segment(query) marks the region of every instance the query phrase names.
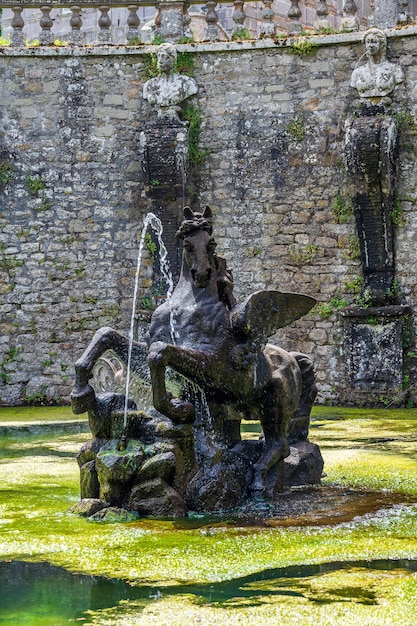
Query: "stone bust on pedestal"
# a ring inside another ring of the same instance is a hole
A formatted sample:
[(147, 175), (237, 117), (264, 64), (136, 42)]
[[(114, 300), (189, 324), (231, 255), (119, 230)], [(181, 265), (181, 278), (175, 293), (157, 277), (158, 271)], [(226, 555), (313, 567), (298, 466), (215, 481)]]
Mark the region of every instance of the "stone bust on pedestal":
[(368, 59), (366, 65), (356, 68), (353, 72), (351, 77), (350, 86), (357, 89), (360, 98), (380, 98), (385, 97), (394, 91), (395, 87), (404, 80), (403, 72), (401, 67), (386, 60), (386, 51), (387, 43), (385, 34), (379, 28), (372, 28), (365, 32), (363, 40), (365, 48), (365, 53)]
[(180, 110), (180, 106), (183, 101), (197, 93), (198, 87), (196, 81), (192, 78), (188, 76), (175, 73), (175, 66), (177, 58), (177, 53), (175, 48), (172, 44), (166, 43), (159, 46), (157, 56), (158, 67), (160, 75), (147, 81), (144, 85), (143, 90), (143, 98), (156, 108), (158, 117), (170, 117), (175, 119), (179, 119), (178, 114)]

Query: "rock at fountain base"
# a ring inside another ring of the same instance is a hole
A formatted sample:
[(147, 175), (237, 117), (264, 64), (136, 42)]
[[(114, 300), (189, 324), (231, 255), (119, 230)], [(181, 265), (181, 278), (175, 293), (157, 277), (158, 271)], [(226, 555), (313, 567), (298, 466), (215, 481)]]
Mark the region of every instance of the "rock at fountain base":
[(290, 455), (284, 461), (284, 483), (286, 487), (295, 486), (312, 485), (319, 484), (323, 472), (324, 462), (319, 447), (307, 440), (303, 440), (293, 444), (290, 447)]

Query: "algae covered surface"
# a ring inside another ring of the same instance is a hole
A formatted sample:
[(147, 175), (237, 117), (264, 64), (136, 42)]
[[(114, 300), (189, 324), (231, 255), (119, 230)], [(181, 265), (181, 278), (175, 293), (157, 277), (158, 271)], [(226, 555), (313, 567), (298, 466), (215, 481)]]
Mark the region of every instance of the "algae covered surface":
[[(227, 515), (212, 517), (192, 516), (179, 520), (143, 519), (128, 523), (99, 524), (66, 512), (79, 498), (79, 471), (75, 455), (90, 435), (86, 432), (66, 432), (65, 425), (71, 418), (70, 409), (61, 408), (58, 420), (46, 415), (49, 426), (45, 433), (4, 436), (0, 438), (0, 624), (58, 625), (67, 623), (184, 625), (273, 624), (368, 625), (415, 624), (417, 602), (417, 410), (364, 410), (315, 407), (309, 439), (320, 445), (326, 465), (321, 497), (335, 498), (320, 518), (292, 519), (290, 525), (272, 519), (261, 525)], [(8, 421), (25, 423), (24, 409), (19, 409), (18, 419), (0, 414), (0, 426)], [(342, 514), (344, 494), (353, 494), (348, 514)], [(245, 437), (258, 428), (248, 422)], [(38, 420), (32, 409), (26, 421)], [(50, 424), (55, 421), (57, 427), (51, 433)], [(362, 506), (370, 500), (374, 506)]]

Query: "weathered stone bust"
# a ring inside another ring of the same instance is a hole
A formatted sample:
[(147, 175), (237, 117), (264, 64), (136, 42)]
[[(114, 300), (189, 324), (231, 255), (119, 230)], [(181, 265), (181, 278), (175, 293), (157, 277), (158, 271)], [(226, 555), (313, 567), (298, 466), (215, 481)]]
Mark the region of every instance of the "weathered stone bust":
[(157, 55), (158, 65), (160, 75), (147, 81), (144, 85), (143, 90), (143, 98), (157, 109), (158, 117), (169, 117), (178, 119), (178, 113), (180, 109), (180, 104), (186, 99), (197, 93), (198, 89), (196, 81), (191, 77), (175, 73), (175, 66), (177, 57), (177, 53), (175, 48), (172, 44), (166, 43), (159, 46)]
[(387, 96), (395, 89), (396, 85), (402, 82), (404, 78), (401, 67), (387, 61), (386, 56), (387, 41), (384, 32), (377, 28), (372, 28), (367, 30), (363, 38), (363, 42), (365, 47), (365, 53), (368, 59), (366, 65), (359, 67), (353, 71), (351, 78), (350, 85), (358, 90), (360, 98), (381, 98)]

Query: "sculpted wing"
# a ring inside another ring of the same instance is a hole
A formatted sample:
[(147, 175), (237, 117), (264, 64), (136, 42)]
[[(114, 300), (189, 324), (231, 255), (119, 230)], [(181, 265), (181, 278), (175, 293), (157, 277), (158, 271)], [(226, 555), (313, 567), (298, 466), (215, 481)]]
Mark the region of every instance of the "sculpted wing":
[(317, 301), (312, 297), (300, 294), (275, 291), (258, 291), (249, 296), (231, 311), (231, 318), (233, 330), (238, 334), (246, 336), (251, 335), (262, 341), (275, 333), (278, 329), (287, 325), (308, 313)]

